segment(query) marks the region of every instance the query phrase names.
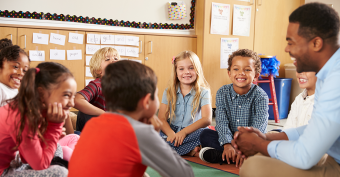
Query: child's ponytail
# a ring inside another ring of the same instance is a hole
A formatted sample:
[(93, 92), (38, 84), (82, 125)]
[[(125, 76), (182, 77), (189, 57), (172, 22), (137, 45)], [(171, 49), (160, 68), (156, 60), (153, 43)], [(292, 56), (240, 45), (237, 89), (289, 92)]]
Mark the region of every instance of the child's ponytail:
[(39, 68), (30, 68), (26, 73), (22, 79), (18, 94), (13, 100), (14, 101), (9, 104), (12, 110), (18, 109), (20, 114), (20, 121), (16, 122), (17, 132), (18, 132), (16, 137), (17, 147), (21, 143), (22, 139), (22, 132), (27, 122), (29, 128), (29, 132), (31, 132), (33, 137), (37, 130), (40, 129), (38, 133), (40, 139), (41, 135), (45, 132), (47, 125), (47, 121), (41, 117), (41, 104), (39, 95), (36, 84), (36, 77), (40, 70)]

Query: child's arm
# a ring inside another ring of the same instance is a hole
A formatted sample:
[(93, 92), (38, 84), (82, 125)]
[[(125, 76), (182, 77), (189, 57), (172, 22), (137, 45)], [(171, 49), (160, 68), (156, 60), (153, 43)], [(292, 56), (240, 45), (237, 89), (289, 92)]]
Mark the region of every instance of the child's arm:
[(211, 104), (207, 104), (201, 107), (201, 112), (202, 118), (194, 123), (188, 126), (177, 133), (176, 132), (175, 139), (176, 141), (174, 145), (177, 146), (182, 145), (182, 143), (187, 135), (197, 130), (197, 129), (206, 127), (210, 125), (212, 121), (212, 109)]
[(75, 104), (75, 108), (84, 113), (90, 115), (96, 115), (94, 116), (101, 115), (103, 113), (105, 113), (105, 111), (93, 105), (86, 100), (82, 94), (77, 93), (74, 100)]
[(266, 133), (267, 126), (269, 114), (268, 113), (268, 108), (269, 110), (268, 104), (269, 100), (267, 95), (263, 95), (257, 97), (253, 104), (254, 104), (254, 108), (253, 109), (255, 112), (256, 113), (251, 116), (251, 125), (249, 126), (259, 129), (262, 133)]
[(68, 117), (65, 121), (66, 135), (70, 134), (74, 134), (74, 130), (72, 124), (71, 118), (68, 116)]
[[(181, 146), (186, 136), (191, 133), (197, 130), (197, 129), (206, 127), (211, 124), (212, 120), (212, 112), (211, 103), (210, 94), (209, 90), (203, 89), (200, 96), (200, 102), (199, 106), (201, 107), (201, 119), (198, 120), (192, 124), (186, 127), (177, 133), (176, 132), (175, 138), (175, 142), (174, 146)], [(190, 117), (189, 117), (187, 118), (192, 118)]]
[(162, 122), (161, 130), (165, 133), (168, 137), (167, 141), (171, 141), (172, 143), (175, 133), (170, 127), (169, 122), (168, 124), (167, 119), (169, 115), (170, 114), (166, 114), (166, 111), (167, 105), (163, 103), (161, 103), (159, 110), (158, 117)]
[(162, 176), (167, 177), (174, 176), (178, 176), (193, 177), (194, 175), (193, 171), (191, 167), (185, 159), (180, 156), (166, 143), (162, 139), (156, 131), (151, 127), (146, 129), (145, 128), (141, 129), (135, 129), (137, 137), (139, 147), (142, 159), (142, 164), (149, 166), (158, 172)]
[[(59, 139), (62, 130), (63, 122), (62, 120), (59, 124), (59, 121), (53, 122), (49, 121), (45, 132), (43, 135), (45, 142), (44, 142), (39, 138), (37, 133), (33, 136), (29, 131), (29, 126), (26, 124), (22, 133), (22, 141), (18, 148), (21, 156), (24, 163), (28, 163), (34, 170), (40, 170), (47, 169), (50, 165), (52, 159), (57, 148), (57, 142)], [(57, 117), (62, 117), (61, 115), (63, 112), (60, 105), (59, 111), (53, 113), (53, 121), (55, 121)], [(16, 141), (16, 135), (17, 131), (12, 131), (11, 135), (14, 141)], [(46, 119), (51, 120), (50, 117)]]

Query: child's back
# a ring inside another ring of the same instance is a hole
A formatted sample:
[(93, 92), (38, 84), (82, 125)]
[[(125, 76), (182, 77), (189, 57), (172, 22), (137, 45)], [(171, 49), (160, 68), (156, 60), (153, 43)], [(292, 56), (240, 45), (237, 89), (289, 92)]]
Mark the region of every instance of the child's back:
[[(76, 151), (74, 152), (71, 160), (72, 162), (69, 168), (70, 172), (69, 175), (82, 176), (142, 176), (148, 166), (150, 166), (156, 170), (161, 174), (165, 176), (179, 176), (183, 175), (178, 168), (191, 168), (183, 160), (180, 156), (175, 156), (172, 154), (163, 152), (171, 152), (171, 150), (159, 136), (159, 135), (154, 129), (152, 125), (148, 125), (133, 119), (125, 115), (113, 113), (105, 113), (95, 119), (91, 119), (87, 124), (78, 142)], [(75, 169), (77, 173), (72, 173)], [(177, 175), (173, 174), (178, 171)], [(91, 149), (91, 153), (87, 151)]]
[(164, 176), (193, 176), (192, 170), (189, 164), (172, 150), (161, 138), (152, 125), (145, 124), (144, 122), (152, 122), (155, 120), (154, 116), (159, 104), (157, 93), (157, 79), (153, 71), (149, 68), (139, 63), (131, 61), (120, 61), (116, 63), (108, 65), (107, 69), (102, 81), (104, 97), (105, 96), (108, 109), (111, 113), (105, 113), (94, 119), (91, 119), (85, 126), (69, 164), (69, 176), (138, 176), (142, 176), (148, 165)]

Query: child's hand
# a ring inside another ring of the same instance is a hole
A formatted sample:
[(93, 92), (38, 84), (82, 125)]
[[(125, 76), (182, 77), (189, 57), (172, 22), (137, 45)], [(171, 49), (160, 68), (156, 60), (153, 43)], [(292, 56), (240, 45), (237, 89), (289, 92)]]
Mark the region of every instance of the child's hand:
[(149, 118), (150, 123), (154, 126), (154, 129), (158, 132), (160, 132), (161, 128), (163, 124), (159, 118), (155, 115), (150, 119)]
[(235, 158), (236, 154), (235, 149), (230, 145), (232, 144), (226, 144), (225, 143), (224, 148), (222, 155), (222, 159), (223, 161), (227, 160), (228, 164), (230, 164), (230, 160), (231, 158), (233, 162), (235, 162)]
[(179, 147), (181, 145), (182, 145), (183, 142), (185, 137), (186, 137), (187, 133), (186, 135), (185, 131), (182, 130), (180, 131), (179, 132), (175, 134), (175, 137), (174, 142), (175, 140), (174, 146)]
[(139, 120), (141, 122), (146, 124), (150, 124), (154, 126), (154, 129), (158, 132), (160, 132), (160, 130), (162, 126), (163, 123), (161, 121), (155, 114), (153, 117), (149, 118), (143, 118)]
[(62, 132), (59, 138), (60, 139), (62, 139), (65, 135), (66, 137), (66, 128), (64, 126), (62, 129)]
[(239, 132), (234, 134), (234, 139), (237, 139), (238, 135), (243, 132), (255, 133), (261, 138), (265, 140), (266, 140), (266, 134), (262, 133), (259, 129), (252, 127), (237, 127), (239, 131), (237, 131)]
[(244, 156), (243, 158), (241, 154), (237, 154), (236, 157), (236, 167), (239, 167), (239, 169), (242, 165), (244, 160), (245, 160)]
[(62, 107), (61, 103), (57, 104), (57, 103), (52, 104), (54, 105), (50, 104), (49, 103), (47, 114), (47, 120), (50, 122), (56, 123), (60, 123), (64, 122), (68, 115), (69, 114), (66, 114)]
[(174, 141), (175, 137), (175, 133), (173, 131), (172, 133), (168, 135), (167, 140), (168, 142), (172, 143)]

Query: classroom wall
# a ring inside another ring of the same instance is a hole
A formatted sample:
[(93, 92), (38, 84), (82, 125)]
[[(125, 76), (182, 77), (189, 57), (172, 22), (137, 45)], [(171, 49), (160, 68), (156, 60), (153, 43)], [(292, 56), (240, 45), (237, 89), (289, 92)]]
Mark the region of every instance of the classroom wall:
[(56, 1), (40, 0), (0, 0), (0, 10), (8, 10), (37, 12), (65, 14), (88, 17), (103, 18), (117, 20), (131, 21), (153, 23), (174, 23), (185, 24), (189, 23), (190, 18), (190, 14), (191, 0), (182, 0), (186, 5), (186, 10), (187, 16), (185, 19), (177, 20), (170, 20), (168, 17), (168, 0), (60, 0)]
[(319, 2), (327, 4), (332, 4), (334, 9), (340, 14), (340, 1), (338, 0), (305, 0), (305, 3), (314, 2)]

